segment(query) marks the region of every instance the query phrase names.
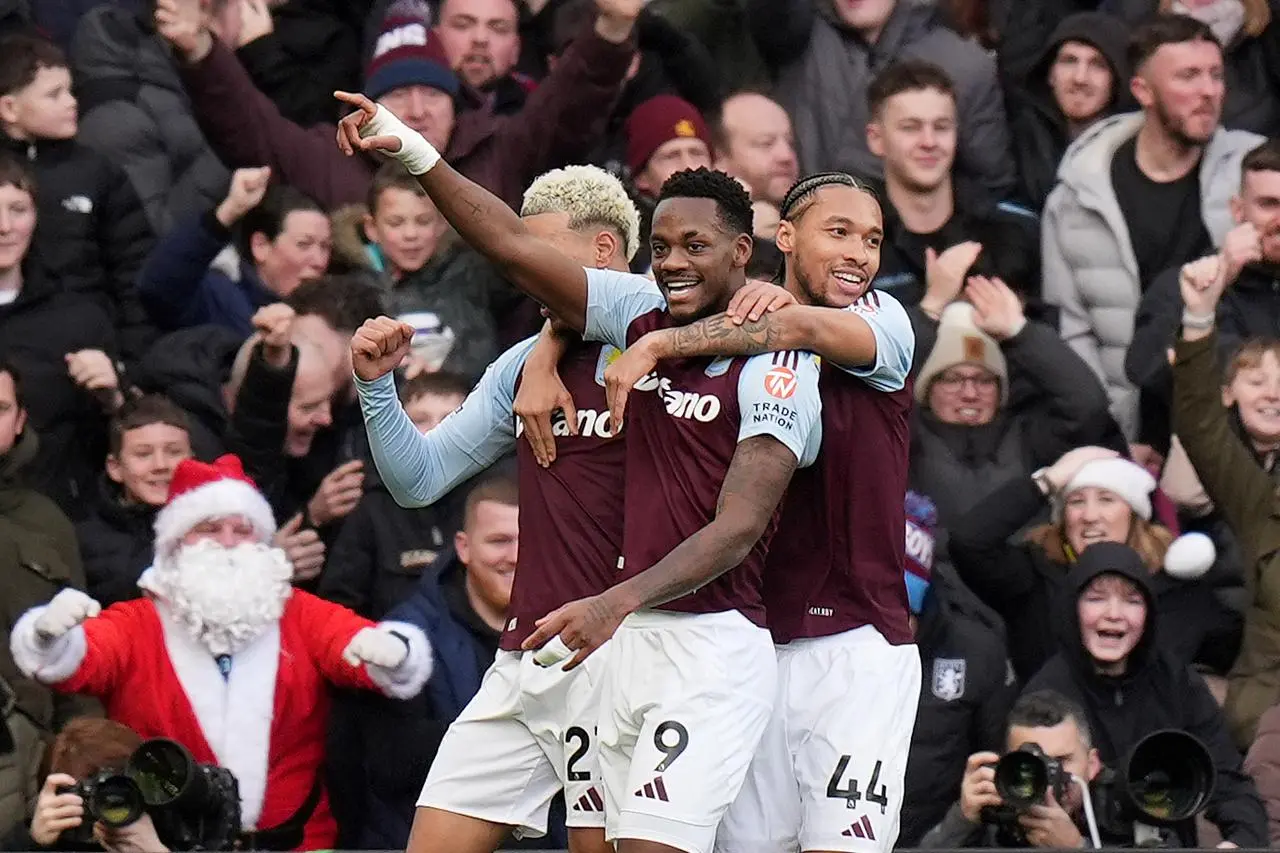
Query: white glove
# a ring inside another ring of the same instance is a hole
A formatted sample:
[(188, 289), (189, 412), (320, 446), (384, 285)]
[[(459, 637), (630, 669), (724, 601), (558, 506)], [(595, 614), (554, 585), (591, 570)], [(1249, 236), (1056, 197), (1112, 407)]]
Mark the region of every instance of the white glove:
[(362, 663), (393, 671), (407, 658), (409, 649), (407, 642), (385, 629), (370, 627), (366, 627), (355, 635), (343, 652), (343, 657), (352, 667), (359, 667)]
[(96, 617), (101, 611), (101, 605), (85, 593), (77, 589), (67, 588), (59, 592), (50, 602), (34, 624), (38, 643), (46, 647), (89, 618)]

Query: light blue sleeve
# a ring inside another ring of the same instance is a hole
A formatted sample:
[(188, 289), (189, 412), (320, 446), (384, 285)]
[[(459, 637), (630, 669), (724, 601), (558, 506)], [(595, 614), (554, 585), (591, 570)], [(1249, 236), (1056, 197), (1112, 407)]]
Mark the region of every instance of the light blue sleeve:
[(904, 307), (893, 296), (881, 291), (870, 291), (861, 298), (844, 309), (858, 314), (872, 329), (876, 342), (876, 362), (869, 366), (852, 367), (833, 365), (850, 374), (861, 378), (875, 389), (888, 392), (902, 390), (913, 363), (915, 344), (915, 335)]
[(788, 447), (796, 455), (800, 468), (812, 464), (818, 453), (822, 436), (821, 412), (822, 407), (818, 384), (819, 372), (817, 359), (811, 353), (796, 351), (780, 351), (750, 357), (739, 374), (738, 395), (741, 418), (738, 442), (759, 435), (771, 435)]
[(586, 268), (588, 290), (584, 338), (610, 344), (621, 350), (627, 347), (626, 335), (628, 327), (634, 319), (656, 309), (666, 308), (665, 300), (655, 283), (644, 276), (608, 270)]
[(512, 410), (517, 379), (536, 338), (531, 337), (507, 350), (492, 363), (462, 405), (424, 435), (420, 432), (406, 413), (397, 396), (393, 375), (389, 373), (370, 383), (354, 378), (375, 464), (388, 491), (400, 506), (411, 508), (431, 505), (459, 484), (490, 466), (513, 448), (516, 440)]

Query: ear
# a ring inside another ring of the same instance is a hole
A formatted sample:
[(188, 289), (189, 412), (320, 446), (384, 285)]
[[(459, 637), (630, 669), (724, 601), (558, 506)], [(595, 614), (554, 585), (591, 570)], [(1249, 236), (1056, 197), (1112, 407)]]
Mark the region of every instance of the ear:
[(1241, 224), (1245, 221), (1244, 216), (1244, 204), (1241, 195), (1237, 193), (1232, 196), (1229, 203), (1231, 213), (1233, 220), (1237, 225)]
[(257, 265), (264, 263), (271, 251), (272, 247), (272, 243), (263, 232), (257, 232), (250, 235), (249, 245), (253, 261)]
[(658, 192), (655, 189), (647, 166), (633, 177), (632, 182), (639, 191), (647, 196), (656, 197)]
[(379, 243), (378, 230), (374, 218), (367, 213), (362, 216), (362, 229), (365, 236), (368, 241), (375, 244)]
[(621, 242), (610, 230), (600, 230), (593, 240), (593, 246), (595, 257), (595, 265), (597, 269), (604, 269), (608, 267), (615, 255), (620, 256), (626, 254), (622, 251)]
[(877, 157), (884, 157), (883, 125), (877, 120), (869, 123), (866, 128), (866, 135), (868, 148), (871, 153)]
[(777, 228), (775, 243), (776, 247), (784, 254), (790, 254), (794, 252), (795, 230), (793, 223), (788, 220), (781, 220)]
[(110, 454), (106, 459), (105, 469), (109, 479), (118, 484), (122, 483), (123, 479), (123, 470), (118, 458), (115, 454)]
[(733, 251), (733, 264), (734, 268), (743, 269), (747, 266), (750, 260), (754, 244), (753, 236), (746, 234), (739, 234), (735, 239)]
[(1087, 761), (1087, 782), (1091, 782), (1101, 771), (1103, 766), (1097, 748), (1090, 748)]
[(1135, 74), (1130, 81), (1130, 91), (1134, 98), (1143, 109), (1149, 108), (1154, 101), (1154, 93), (1148, 82), (1142, 76)]
[(1223, 385), (1221, 389), (1221, 397), (1222, 405), (1226, 408), (1230, 408), (1235, 405), (1237, 401), (1231, 388), (1230, 385)]
[(469, 545), (469, 539), (465, 531), (460, 530), (455, 533), (455, 540), (454, 545), (459, 561), (465, 565), (470, 562)]
[(0, 97), (0, 122), (7, 124), (17, 124), (19, 113), (17, 99), (14, 95), (8, 94)]
[(19, 435), (22, 433), (26, 423), (27, 417), (27, 413), (25, 409), (19, 408), (15, 421), (15, 433)]

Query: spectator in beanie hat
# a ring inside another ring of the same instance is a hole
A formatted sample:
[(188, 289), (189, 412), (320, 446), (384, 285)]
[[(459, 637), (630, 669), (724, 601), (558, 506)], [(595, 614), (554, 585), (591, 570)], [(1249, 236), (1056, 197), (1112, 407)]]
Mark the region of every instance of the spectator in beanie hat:
[(702, 167), (710, 168), (712, 160), (710, 134), (704, 119), (694, 106), (676, 95), (662, 93), (642, 103), (631, 113), (625, 124), (627, 165), (635, 188), (648, 199), (656, 199), (663, 184), (674, 172)]
[(1001, 634), (991, 627), (956, 580), (939, 564), (935, 573), (936, 508), (930, 498), (913, 490), (906, 493), (906, 551), (905, 578), (923, 676), (920, 702), (908, 759), (899, 846), (913, 846), (944, 816), (949, 804), (958, 797), (966, 757), (976, 751), (1000, 747), (1005, 717), (1016, 696), (1016, 684)]

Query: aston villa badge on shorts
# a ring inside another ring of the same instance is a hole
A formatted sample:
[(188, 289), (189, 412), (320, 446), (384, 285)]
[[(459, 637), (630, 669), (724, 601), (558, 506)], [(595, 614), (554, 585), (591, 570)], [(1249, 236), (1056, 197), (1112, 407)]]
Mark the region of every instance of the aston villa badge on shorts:
[(966, 659), (943, 659), (939, 658), (933, 661), (932, 692), (937, 698), (949, 702), (963, 697), (965, 686)]

